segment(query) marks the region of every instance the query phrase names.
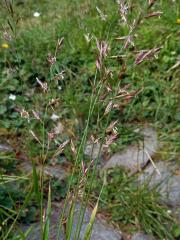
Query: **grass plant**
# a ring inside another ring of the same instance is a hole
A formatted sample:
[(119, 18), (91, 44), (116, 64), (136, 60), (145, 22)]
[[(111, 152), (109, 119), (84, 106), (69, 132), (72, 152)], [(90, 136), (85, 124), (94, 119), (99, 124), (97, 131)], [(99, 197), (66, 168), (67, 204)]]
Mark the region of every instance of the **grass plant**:
[[(178, 156), (179, 146), (176, 141), (178, 134), (171, 129), (178, 128), (179, 117), (178, 110), (178, 69), (176, 65), (178, 60), (179, 48), (175, 48), (175, 43), (178, 38), (178, 31), (175, 21), (179, 14), (178, 3), (173, 3), (172, 8), (175, 18), (172, 17), (168, 1), (126, 1), (106, 1), (99, 0), (67, 1), (61, 0), (61, 4), (56, 0), (39, 3), (32, 0), (26, 3), (22, 1), (11, 1), (3, 0), (0, 21), (2, 25), (2, 40), (0, 56), (1, 76), (0, 88), (2, 89), (0, 110), (2, 130), (6, 134), (9, 130), (15, 135), (13, 156), (2, 156), (3, 161), (0, 190), (13, 201), (9, 206), (3, 205), (0, 212), (1, 216), (0, 230), (2, 239), (27, 239), (31, 231), (31, 227), (25, 233), (21, 232), (17, 235), (18, 222), (23, 222), (23, 215), (28, 205), (34, 206), (39, 212), (29, 222), (39, 219), (41, 240), (50, 239), (50, 233), (53, 196), (54, 192), (53, 177), (46, 178), (45, 173), (45, 167), (49, 165), (56, 166), (64, 155), (68, 159), (66, 164), (70, 169), (70, 176), (66, 179), (67, 187), (65, 194), (63, 208), (57, 223), (57, 240), (60, 236), (63, 231), (67, 239), (79, 240), (86, 208), (90, 202), (94, 205), (91, 217), (84, 236), (85, 240), (91, 239), (92, 228), (98, 208), (107, 214), (111, 222), (126, 231), (128, 226), (155, 235), (160, 239), (174, 239), (173, 231), (169, 230), (169, 224), (173, 222), (176, 232), (178, 228), (175, 220), (167, 213), (167, 209), (158, 203), (159, 197), (156, 190), (149, 192), (147, 186), (137, 186), (135, 179), (130, 177), (122, 170), (111, 170), (102, 174), (97, 172), (103, 145), (112, 153), (141, 137), (134, 133), (134, 127), (145, 122), (152, 122), (159, 130), (162, 141), (171, 143), (165, 153), (160, 151), (160, 156), (173, 160)], [(18, 199), (7, 189), (1, 188), (14, 181), (22, 182), (22, 186), (26, 185), (25, 189), (19, 188), (23, 193), (22, 199)], [(27, 161), (29, 158), (32, 164), (32, 174), (27, 176), (22, 175), (16, 166), (12, 167), (12, 162)], [(95, 147), (98, 142), (100, 146), (97, 158), (93, 159), (93, 148), (91, 155), (87, 159), (84, 153), (89, 138)], [(72, 237), (73, 224), (76, 206), (79, 201), (81, 205), (76, 228)], [(64, 130), (58, 134), (56, 122), (62, 123)], [(34, 17), (35, 9), (39, 13), (39, 17)], [(10, 176), (11, 166), (15, 173)], [(17, 135), (20, 140), (16, 143)], [(64, 190), (60, 183), (60, 190)]]

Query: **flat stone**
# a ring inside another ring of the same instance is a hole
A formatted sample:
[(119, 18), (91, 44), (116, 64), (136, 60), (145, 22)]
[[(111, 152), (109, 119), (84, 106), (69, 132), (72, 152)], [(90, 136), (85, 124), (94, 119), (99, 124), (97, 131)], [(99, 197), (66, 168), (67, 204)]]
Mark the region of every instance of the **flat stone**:
[[(120, 240), (122, 239), (122, 235), (120, 231), (107, 224), (105, 221), (103, 221), (97, 217), (96, 217), (95, 221), (93, 225), (93, 228), (91, 236), (91, 240), (108, 240), (106, 239)], [(49, 239), (56, 239), (57, 235), (57, 224), (63, 205), (58, 203), (53, 203), (53, 212), (51, 218)], [(31, 232), (27, 238), (27, 240), (39, 240), (40, 238), (40, 225), (41, 224), (37, 223), (36, 224), (20, 226), (21, 231), (25, 232), (30, 227), (32, 227)], [(91, 216), (92, 210), (88, 207), (85, 212), (84, 219), (82, 225), (82, 226), (78, 240), (84, 240), (84, 236)], [(72, 232), (70, 239), (73, 240), (73, 239), (78, 221), (78, 215), (80, 208), (81, 205), (78, 203), (75, 208), (74, 219), (73, 225)], [(65, 239), (64, 229), (62, 228), (61, 236), (60, 236), (59, 240), (65, 240), (66, 238)]]
[(176, 207), (173, 207), (170, 209), (171, 213), (176, 219), (176, 221), (177, 219), (180, 224), (180, 207), (174, 206)]
[(142, 183), (148, 182), (149, 188), (152, 189), (153, 187), (157, 187), (157, 189), (160, 193), (162, 202), (168, 205), (173, 206), (180, 206), (180, 175), (176, 175), (175, 172), (178, 168), (178, 166), (172, 164), (168, 164), (165, 162), (162, 161), (155, 163), (155, 169), (154, 166), (150, 163), (149, 165), (142, 173), (138, 178), (138, 180)]
[[(41, 230), (40, 223), (32, 223), (34, 224), (25, 225), (21, 225), (17, 228), (22, 232), (25, 234), (28, 232), (30, 233), (26, 236), (26, 240), (40, 240), (41, 238)], [(49, 235), (49, 239), (52, 240), (56, 240), (57, 232), (57, 226), (55, 224), (51, 224), (50, 226)], [(64, 234), (62, 233), (61, 232), (59, 240), (66, 240)], [(17, 229), (16, 234), (17, 236), (19, 231)]]
[(130, 239), (133, 240), (155, 240), (155, 239), (152, 235), (148, 235), (143, 233), (138, 232), (140, 233), (137, 233), (133, 234), (132, 238)]
[(13, 148), (10, 146), (6, 144), (0, 144), (0, 152), (13, 152)]
[[(54, 166), (45, 166), (44, 169), (44, 173), (45, 175), (53, 177), (59, 180), (62, 180), (66, 178), (68, 174), (63, 168), (58, 165)], [(23, 171), (27, 173), (28, 174), (32, 174), (32, 166), (29, 162), (25, 162), (21, 164), (19, 168)], [(36, 170), (39, 171), (41, 167), (37, 165)]]
[(67, 175), (68, 175), (66, 171), (59, 166), (47, 166), (44, 168), (44, 172), (45, 174), (60, 180), (64, 179)]
[(104, 167), (104, 169), (113, 168), (119, 166), (119, 167), (123, 167), (128, 170), (132, 173), (135, 173), (141, 169), (146, 165), (149, 160), (149, 156), (150, 157), (155, 153), (158, 148), (158, 144), (157, 135), (156, 131), (152, 128), (144, 128), (142, 132), (142, 134), (144, 137), (144, 141), (139, 141), (139, 143), (135, 145), (132, 145), (128, 147), (123, 151), (115, 154), (108, 160)]
[[(107, 222), (101, 220), (100, 218), (96, 217), (95, 221), (94, 222), (91, 236), (91, 240), (108, 240), (106, 239), (120, 240), (122, 239), (122, 235), (121, 232), (111, 226), (107, 224)], [(89, 208), (87, 208), (85, 212), (81, 230), (80, 233), (80, 239), (83, 240), (88, 224), (89, 223), (92, 212), (93, 211)], [(73, 240), (73, 233), (75, 233), (76, 228), (78, 221), (78, 214), (80, 210), (80, 204), (77, 204), (76, 207), (73, 226), (72, 235), (71, 239)]]

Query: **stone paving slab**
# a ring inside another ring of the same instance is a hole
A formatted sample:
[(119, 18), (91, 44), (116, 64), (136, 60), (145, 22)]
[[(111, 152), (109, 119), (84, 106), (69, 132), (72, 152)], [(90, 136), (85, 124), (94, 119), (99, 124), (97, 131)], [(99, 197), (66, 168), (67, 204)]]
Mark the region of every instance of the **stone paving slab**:
[[(108, 222), (103, 221), (99, 218), (96, 217), (93, 227), (91, 238), (91, 240), (105, 240), (109, 239), (116, 240), (120, 240), (122, 239), (122, 235), (121, 232), (115, 229), (111, 226), (106, 223)], [(84, 235), (89, 222), (91, 217), (92, 209), (88, 208), (87, 208), (85, 212), (83, 223), (80, 234), (80, 239), (84, 240)], [(78, 221), (78, 215), (80, 208), (80, 204), (77, 204), (76, 207), (76, 212), (74, 218), (73, 232), (74, 234)], [(73, 234), (71, 239), (73, 240)]]
[(152, 235), (148, 235), (140, 232), (138, 233), (133, 234), (133, 235), (131, 239), (132, 240), (155, 240), (155, 239)]
[[(68, 175), (68, 174), (61, 166), (57, 165), (55, 166), (45, 166), (44, 169), (44, 173), (45, 175), (53, 177), (59, 180), (61, 180), (65, 179)], [(19, 168), (23, 171), (27, 173), (28, 174), (32, 174), (32, 166), (29, 162), (25, 162), (21, 164)], [(37, 166), (36, 169), (38, 171), (40, 170), (40, 166)]]
[(150, 189), (156, 186), (158, 190), (161, 195), (161, 198), (162, 202), (166, 204), (174, 207), (175, 206), (180, 206), (180, 175), (176, 175), (176, 171), (179, 167), (175, 164), (169, 164), (163, 161), (158, 161), (160, 162), (155, 163), (156, 168), (150, 163), (148, 167), (144, 170), (138, 178), (138, 179), (141, 183), (146, 182), (148, 183)]
[(13, 152), (13, 148), (9, 145), (7, 144), (0, 144), (0, 152)]
[[(91, 240), (105, 240), (109, 239), (116, 240), (120, 240), (122, 239), (122, 235), (120, 231), (111, 226), (106, 222), (100, 218), (96, 217), (93, 227), (91, 238)], [(57, 222), (59, 218), (59, 214), (62, 210), (62, 204), (53, 203), (54, 207), (53, 214), (52, 212), (50, 231), (49, 239), (52, 240), (56, 240), (57, 228)], [(24, 232), (30, 227), (32, 228), (31, 232), (28, 237), (27, 240), (39, 240), (40, 238), (40, 227), (39, 222), (35, 224), (29, 225), (25, 225), (20, 227), (23, 232)], [(85, 212), (84, 218), (82, 226), (80, 233), (80, 236), (78, 240), (84, 240), (84, 235), (90, 219), (92, 211), (92, 209), (88, 208), (87, 208)], [(80, 204), (78, 203), (75, 208), (74, 220), (71, 238), (69, 239), (73, 240), (74, 238), (73, 237), (75, 233), (76, 228), (78, 221), (78, 214), (80, 210)], [(60, 236), (59, 240), (65, 240), (64, 229)]]

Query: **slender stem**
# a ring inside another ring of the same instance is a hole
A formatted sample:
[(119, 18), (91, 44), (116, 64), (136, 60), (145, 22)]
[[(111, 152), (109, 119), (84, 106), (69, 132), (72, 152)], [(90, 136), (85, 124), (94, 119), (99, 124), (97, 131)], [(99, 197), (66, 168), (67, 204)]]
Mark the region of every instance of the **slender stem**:
[[(106, 128), (108, 127), (109, 121), (111, 114), (111, 110), (108, 115), (107, 119), (103, 133), (103, 134), (100, 147), (98, 152), (98, 156), (97, 156), (93, 170), (90, 180), (90, 185), (88, 189), (88, 193), (86, 194), (85, 195), (85, 190), (89, 180), (89, 175), (87, 176), (85, 184), (83, 191), (84, 191), (82, 195), (86, 197), (82, 199), (85, 200), (85, 205), (83, 211), (83, 213), (82, 210), (83, 206), (81, 206), (79, 214), (77, 227), (76, 229), (77, 239), (79, 238), (81, 228), (84, 216), (88, 201), (90, 192), (92, 187), (93, 180), (95, 175), (95, 170), (96, 172), (98, 162), (100, 155), (103, 143), (105, 138)], [(117, 83), (117, 84), (115, 93), (113, 94), (114, 96), (116, 95), (120, 85), (120, 82)], [(79, 230), (77, 230), (78, 228), (78, 223), (80, 227)], [(81, 211), (82, 213), (82, 217), (81, 216)], [(87, 169), (89, 170), (89, 168)], [(87, 172), (89, 173), (89, 171)], [(75, 236), (76, 238), (76, 235)]]
[[(80, 180), (81, 182), (82, 174), (80, 170), (78, 177), (78, 179), (75, 190), (74, 193), (75, 191), (75, 196), (73, 200), (73, 204), (74, 206), (77, 200), (79, 191), (78, 191)], [(98, 92), (96, 97), (94, 101), (93, 107), (92, 108), (91, 113), (92, 115), (95, 106), (99, 97), (99, 95), (101, 91), (103, 85), (101, 85)], [(71, 228), (70, 233), (72, 229), (72, 225)], [(87, 137), (87, 134), (86, 135)], [(74, 216), (74, 213), (73, 214)]]
[[(73, 171), (71, 175), (68, 187), (68, 189), (62, 213), (60, 216), (60, 220), (58, 224), (59, 225), (58, 227), (57, 240), (59, 239), (60, 235), (60, 234), (62, 223), (64, 216), (65, 210), (67, 206), (68, 198), (69, 198), (70, 190), (72, 184), (73, 178), (75, 171), (77, 165), (79, 160), (80, 154), (82, 149), (85, 144), (86, 136), (87, 138), (87, 133), (89, 126), (90, 119), (93, 111), (92, 112), (92, 108), (93, 110), (95, 105), (93, 105), (94, 96), (94, 92), (92, 91), (90, 103), (90, 109), (89, 107), (88, 117), (85, 129), (83, 135), (80, 145), (78, 149), (78, 151), (74, 166)], [(94, 79), (94, 85), (95, 85), (97, 78), (97, 71), (96, 71)], [(97, 99), (96, 97), (95, 99)]]

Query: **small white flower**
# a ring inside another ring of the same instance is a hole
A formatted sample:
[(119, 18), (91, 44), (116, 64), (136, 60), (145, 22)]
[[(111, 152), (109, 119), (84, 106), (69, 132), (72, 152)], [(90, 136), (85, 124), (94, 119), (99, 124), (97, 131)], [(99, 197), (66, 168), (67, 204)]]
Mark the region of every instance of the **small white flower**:
[(38, 12), (34, 12), (33, 16), (35, 17), (39, 17), (40, 15), (40, 13)]
[(168, 214), (171, 214), (172, 212), (169, 208), (167, 211)]
[(60, 90), (61, 92), (62, 88), (61, 86), (60, 86), (58, 86), (58, 90)]
[(10, 94), (9, 97), (9, 99), (14, 101), (15, 99), (16, 101), (16, 95)]
[(135, 134), (136, 133), (139, 133), (140, 131), (140, 129), (138, 128), (136, 129), (134, 129)]
[(51, 116), (51, 118), (53, 121), (57, 121), (59, 118), (59, 116), (53, 113)]

